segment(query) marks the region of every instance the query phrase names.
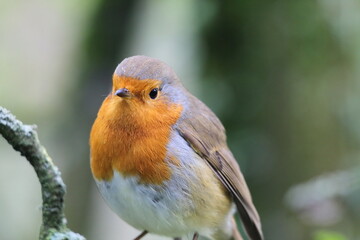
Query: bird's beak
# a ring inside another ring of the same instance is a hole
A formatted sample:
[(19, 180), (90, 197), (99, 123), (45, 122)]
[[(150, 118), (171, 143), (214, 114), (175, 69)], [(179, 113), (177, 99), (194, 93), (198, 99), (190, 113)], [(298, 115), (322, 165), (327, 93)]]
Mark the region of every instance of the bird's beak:
[(122, 88), (117, 90), (116, 90), (114, 94), (114, 95), (124, 98), (128, 98), (132, 97), (132, 93), (126, 88)]

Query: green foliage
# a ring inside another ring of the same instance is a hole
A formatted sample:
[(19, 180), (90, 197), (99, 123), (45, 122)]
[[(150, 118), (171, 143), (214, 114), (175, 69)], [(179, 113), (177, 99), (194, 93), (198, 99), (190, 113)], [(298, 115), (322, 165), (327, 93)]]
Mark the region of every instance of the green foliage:
[(333, 231), (320, 230), (320, 231), (315, 232), (313, 239), (316, 240), (349, 240), (343, 234)]

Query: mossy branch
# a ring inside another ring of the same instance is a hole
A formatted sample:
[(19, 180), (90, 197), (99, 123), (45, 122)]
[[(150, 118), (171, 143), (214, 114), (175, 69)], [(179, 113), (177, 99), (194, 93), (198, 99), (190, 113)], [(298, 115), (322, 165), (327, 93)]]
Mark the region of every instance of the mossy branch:
[(40, 143), (37, 134), (35, 130), (36, 126), (25, 125), (14, 117), (7, 109), (0, 107), (0, 133), (16, 151), (19, 151), (30, 163), (33, 166), (41, 185), (43, 203), (42, 208), (42, 226), (40, 230), (39, 239), (42, 240), (85, 240), (84, 237), (76, 233), (71, 232), (66, 226), (67, 221), (64, 212), (64, 196), (66, 187), (61, 177), (61, 173), (52, 161), (46, 150)]

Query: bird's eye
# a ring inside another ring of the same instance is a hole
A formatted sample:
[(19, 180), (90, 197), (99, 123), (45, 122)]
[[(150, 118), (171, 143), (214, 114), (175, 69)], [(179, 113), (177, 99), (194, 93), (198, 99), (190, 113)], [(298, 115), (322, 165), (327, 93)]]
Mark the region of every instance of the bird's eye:
[(155, 88), (151, 90), (149, 94), (149, 95), (151, 99), (155, 99), (157, 97), (159, 89), (157, 88)]

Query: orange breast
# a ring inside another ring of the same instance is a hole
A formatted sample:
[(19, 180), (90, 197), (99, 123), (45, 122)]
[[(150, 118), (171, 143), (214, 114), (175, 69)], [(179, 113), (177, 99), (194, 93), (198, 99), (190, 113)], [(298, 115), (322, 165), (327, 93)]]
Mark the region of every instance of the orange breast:
[(162, 100), (153, 105), (147, 105), (140, 102), (136, 102), (125, 104), (119, 101), (118, 97), (110, 94), (104, 101), (100, 109), (92, 128), (90, 137), (91, 159), (91, 167), (94, 177), (100, 180), (110, 180), (113, 176), (113, 171), (117, 170), (124, 176), (139, 176), (141, 182), (146, 183), (160, 184), (165, 180), (169, 179), (171, 175), (170, 169), (166, 160), (167, 154), (166, 146), (169, 140), (172, 125), (175, 124), (181, 113), (182, 107), (176, 104), (172, 104)]

